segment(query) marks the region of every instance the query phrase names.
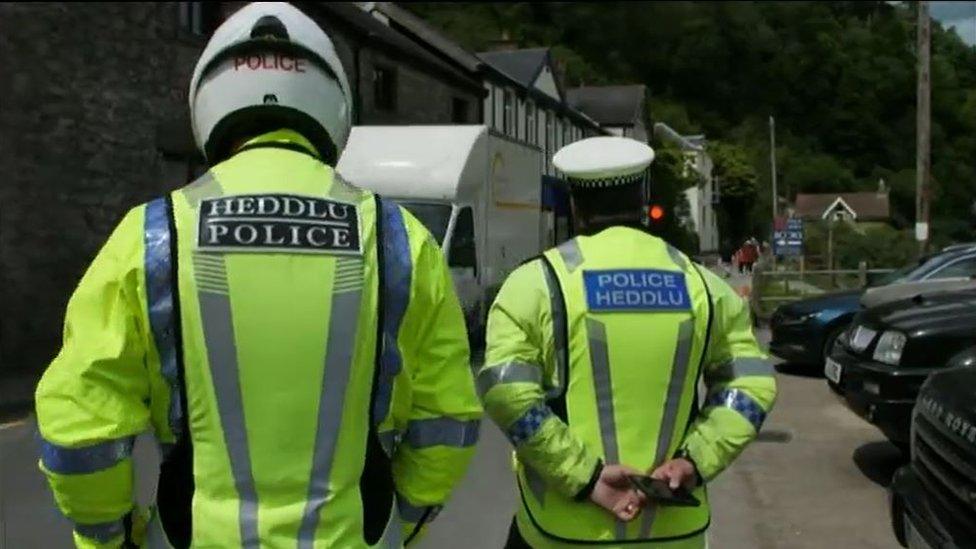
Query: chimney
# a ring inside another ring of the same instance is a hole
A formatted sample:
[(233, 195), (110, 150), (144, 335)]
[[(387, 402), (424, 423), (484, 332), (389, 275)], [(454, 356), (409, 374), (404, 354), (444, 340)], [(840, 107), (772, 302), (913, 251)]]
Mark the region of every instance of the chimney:
[(519, 49), (519, 45), (517, 41), (512, 39), (507, 29), (502, 29), (500, 38), (499, 38), (490, 42), (489, 51), (494, 51), (498, 52), (505, 51), (514, 51)]

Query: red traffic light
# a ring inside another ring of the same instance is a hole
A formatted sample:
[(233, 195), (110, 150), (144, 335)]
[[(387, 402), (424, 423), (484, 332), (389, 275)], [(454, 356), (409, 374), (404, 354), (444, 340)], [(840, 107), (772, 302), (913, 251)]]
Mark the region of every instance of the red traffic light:
[(661, 206), (657, 205), (653, 205), (649, 207), (648, 214), (652, 221), (659, 221), (663, 219), (665, 214), (664, 210)]

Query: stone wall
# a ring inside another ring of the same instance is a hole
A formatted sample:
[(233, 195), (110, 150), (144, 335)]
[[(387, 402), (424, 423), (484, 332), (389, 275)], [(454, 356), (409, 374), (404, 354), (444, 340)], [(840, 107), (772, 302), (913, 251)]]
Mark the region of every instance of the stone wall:
[(108, 234), (128, 209), (182, 184), (185, 172), (156, 153), (155, 136), (157, 124), (185, 112), (185, 88), (204, 39), (179, 30), (176, 2), (164, 3), (1, 3), (0, 11), (0, 191), (0, 372), (42, 370), (58, 350), (63, 316), (68, 297)]

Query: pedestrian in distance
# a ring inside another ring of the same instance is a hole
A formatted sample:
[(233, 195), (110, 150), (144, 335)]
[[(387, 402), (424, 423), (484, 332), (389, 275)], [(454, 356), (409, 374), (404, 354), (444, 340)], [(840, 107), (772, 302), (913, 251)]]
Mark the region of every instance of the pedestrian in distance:
[[(654, 152), (644, 143), (619, 137), (595, 137), (567, 145), (554, 156), (553, 163), (568, 178), (577, 237), (524, 264), (508, 277), (489, 312), (485, 365), (477, 375), (477, 386), (486, 411), (515, 446), (519, 504), (506, 547), (572, 547), (587, 545), (680, 549), (704, 547), (709, 515), (706, 487), (756, 436), (775, 399), (776, 385), (771, 366), (753, 336), (747, 305), (719, 276), (700, 266), (665, 241), (648, 233), (644, 225), (645, 177)], [(700, 505), (688, 507), (666, 505), (634, 489), (650, 481), (632, 475), (648, 475), (666, 483), (669, 491), (684, 487)], [(697, 386), (703, 379), (708, 396), (699, 403)]]
[[(350, 132), (353, 102), (346, 75), (329, 37), (308, 16), (286, 3), (253, 3), (239, 10), (217, 29), (198, 61), (189, 90), (193, 134), (211, 169), (198, 181), (129, 211), (91, 264), (68, 303), (62, 348), (36, 389), (36, 409), (42, 444), (40, 464), (62, 512), (74, 523), (74, 543), (81, 548), (146, 547), (285, 547), (314, 548), (399, 547), (419, 538), (465, 472), (478, 437), (481, 407), (476, 395), (463, 316), (440, 246), (422, 225), (399, 205), (346, 183), (332, 170)], [(139, 509), (134, 502), (132, 447), (136, 436), (151, 429), (160, 445), (162, 460), (155, 508)]]

